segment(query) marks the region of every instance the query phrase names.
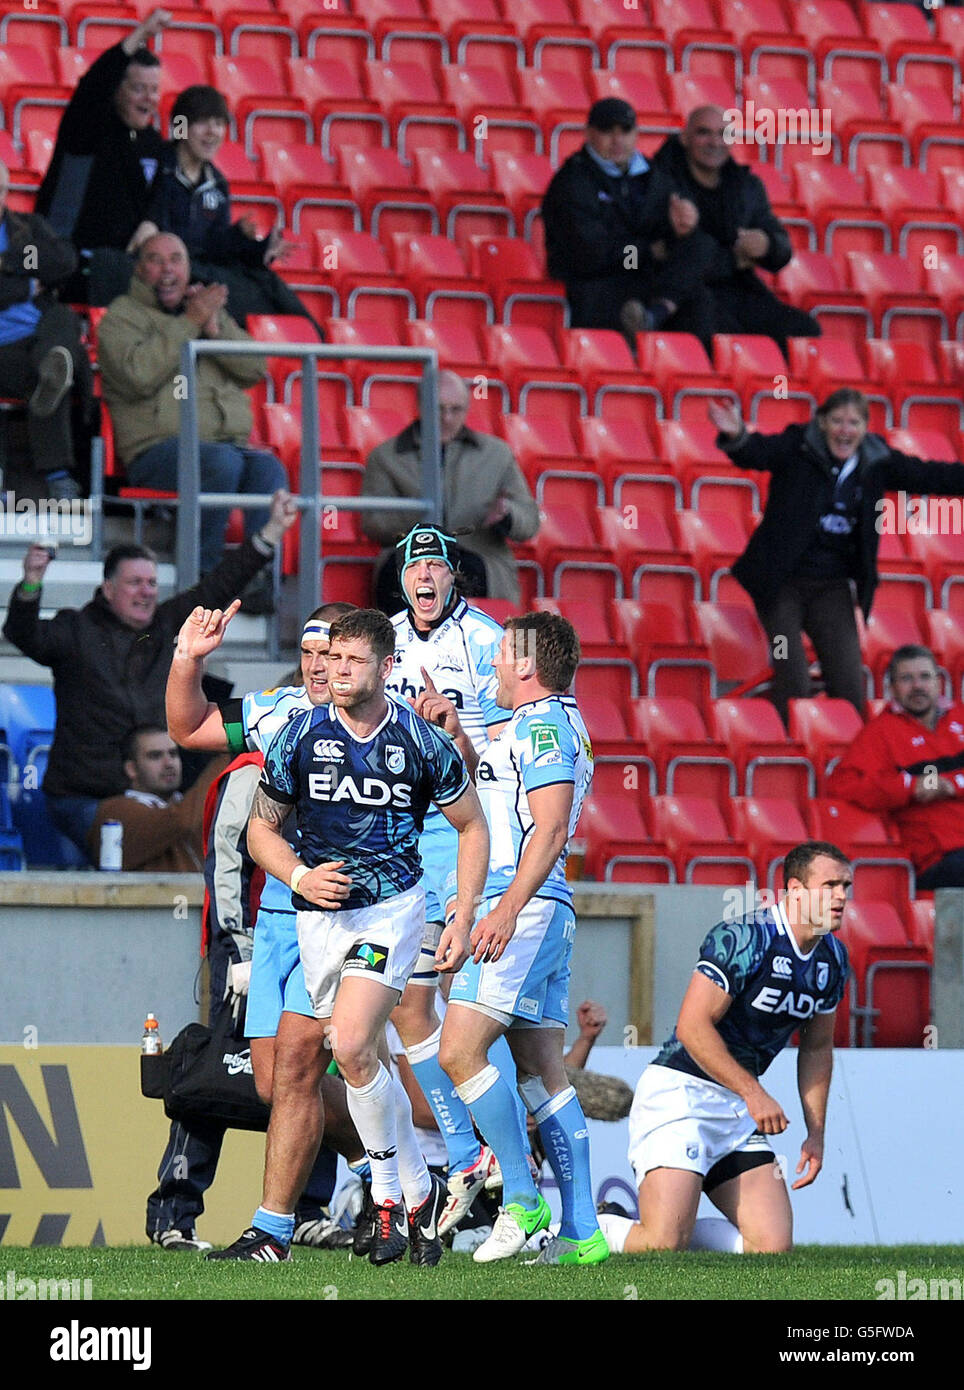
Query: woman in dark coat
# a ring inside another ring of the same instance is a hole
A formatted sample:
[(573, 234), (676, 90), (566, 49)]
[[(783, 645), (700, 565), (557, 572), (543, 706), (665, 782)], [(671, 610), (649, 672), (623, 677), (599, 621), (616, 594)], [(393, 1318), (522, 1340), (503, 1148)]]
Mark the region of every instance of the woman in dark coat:
[(711, 403), (707, 411), (718, 432), (717, 444), (738, 468), (771, 472), (771, 483), (763, 519), (731, 571), (752, 599), (771, 643), (773, 662), (772, 699), (786, 723), (789, 699), (809, 695), (809, 672), (801, 634), (808, 633), (819, 658), (827, 695), (849, 699), (863, 715), (864, 691), (854, 601), (868, 618), (878, 580), (877, 557), (879, 537), (887, 520), (886, 492), (964, 496), (964, 464), (920, 460), (891, 448), (883, 437), (868, 432), (869, 412), (866, 398), (857, 390), (846, 388), (833, 392), (818, 409), (811, 423), (790, 425), (779, 435), (750, 434), (734, 405)]

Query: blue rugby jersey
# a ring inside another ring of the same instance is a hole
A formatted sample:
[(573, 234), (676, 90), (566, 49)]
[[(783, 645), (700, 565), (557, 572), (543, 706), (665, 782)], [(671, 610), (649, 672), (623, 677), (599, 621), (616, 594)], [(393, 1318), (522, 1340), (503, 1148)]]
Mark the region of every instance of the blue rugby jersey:
[[(461, 797), (471, 784), (463, 760), (449, 737), (419, 717), (408, 705), (389, 696), (386, 717), (370, 737), (361, 740), (345, 726), (335, 705), (322, 705), (293, 718), (273, 741), (266, 755), (262, 788), (277, 801), (295, 804), (300, 840), (300, 857), (310, 868), (329, 861), (346, 860), (343, 871), (354, 880), (344, 910), (368, 906), (408, 890), (418, 882), (422, 872), (417, 843), (429, 804), (448, 805)], [(315, 910), (312, 903), (293, 893), (290, 900), (297, 910)]]
[[(755, 1076), (761, 1076), (801, 1025), (816, 1014), (832, 1014), (844, 994), (849, 968), (847, 950), (835, 935), (822, 936), (808, 955), (801, 952), (780, 904), (734, 921), (714, 925), (702, 944), (696, 969), (730, 995), (733, 1003), (716, 1027), (733, 1058)], [(675, 1030), (653, 1062), (711, 1081), (678, 1040)]]

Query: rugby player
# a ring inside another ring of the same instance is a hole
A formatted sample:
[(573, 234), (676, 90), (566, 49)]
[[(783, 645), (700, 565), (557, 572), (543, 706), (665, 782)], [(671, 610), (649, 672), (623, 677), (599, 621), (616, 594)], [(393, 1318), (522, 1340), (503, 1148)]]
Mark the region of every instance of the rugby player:
[(533, 1117), (560, 1190), (563, 1216), (560, 1231), (540, 1255), (540, 1263), (595, 1264), (608, 1257), (608, 1247), (597, 1222), (591, 1193), (588, 1129), (564, 1064), (564, 1036), (568, 1018), (569, 965), (575, 929), (571, 890), (564, 875), (567, 848), (592, 778), (592, 750), (574, 699), (566, 694), (579, 664), (579, 641), (569, 622), (547, 612), (509, 619), (495, 662), (498, 703), (512, 714), (507, 726), (481, 755), (475, 777), (491, 833), (490, 862), (480, 917), (471, 935), (472, 958), (454, 979), (441, 1039), (440, 1060), (495, 1152), (502, 1170), (504, 1202), (489, 1239), (473, 1253), (478, 1263), (511, 1257), (550, 1222), (549, 1206), (535, 1187), (518, 1130), (513, 1090), (488, 1056), (492, 1042), (505, 1033), (517, 1068), (519, 1093)]
[(775, 1253), (792, 1249), (792, 1215), (788, 1193), (767, 1137), (783, 1133), (789, 1122), (779, 1102), (762, 1087), (759, 1078), (799, 1028), (798, 1087), (807, 1131), (792, 1186), (795, 1191), (814, 1182), (822, 1166), (827, 1102), (832, 1069), (834, 1013), (844, 993), (849, 968), (846, 947), (832, 934), (839, 929), (852, 877), (846, 856), (833, 844), (809, 841), (793, 848), (784, 859), (784, 895), (778, 905), (714, 927), (705, 938), (672, 1035), (638, 1081), (629, 1123), (631, 1160), (639, 1187), (639, 1222), (607, 1215), (600, 1219), (612, 1250), (631, 1254), (650, 1249), (681, 1250), (700, 1247), (693, 1237), (701, 1191), (738, 1230), (744, 1252)]
[[(321, 1235), (315, 1222), (296, 1222), (297, 1203), (312, 1172), (324, 1127), (325, 1105), (345, 1109), (340, 1080), (325, 1075), (329, 1058), (304, 985), (290, 887), (268, 875), (263, 888), (254, 937), (245, 1025), (258, 1095), (273, 1107), (268, 1134), (262, 1202), (242, 1237), (211, 1257), (273, 1262), (289, 1258), (289, 1246), (300, 1239), (309, 1244)], [(223, 611), (195, 609), (181, 628), (167, 684), (167, 719), (172, 738), (183, 747), (219, 752), (266, 751), (272, 740), (293, 716), (329, 699), (325, 662), (330, 621), (353, 608), (351, 604), (335, 603), (320, 607), (305, 623), (300, 650), (302, 685), (249, 693), (220, 706), (209, 703), (202, 690), (203, 660), (219, 647), (238, 604)], [(366, 1175), (367, 1161), (357, 1158), (351, 1169)]]
[[(395, 655), (395, 632), (388, 618), (374, 610), (356, 610), (331, 624), (327, 665), (331, 703), (294, 717), (267, 750), (263, 780), (254, 799), (248, 833), (249, 851), (268, 873), (290, 883), (306, 987), (346, 1085), (349, 1110), (368, 1155), (376, 1215), (369, 1260), (378, 1265), (401, 1258), (409, 1248), (414, 1263), (435, 1264), (442, 1254), (436, 1226), (447, 1192), (440, 1180), (429, 1174), (415, 1137), (410, 1106), (398, 1107), (395, 1086), (377, 1051), (387, 1021), (417, 961), (425, 931), (425, 902), (417, 843), (428, 805), (434, 801), (458, 832), (456, 904), (434, 954), (438, 971), (456, 970), (465, 959), (475, 903), (483, 885), (488, 854), (488, 828), (464, 762), (451, 740), (385, 691)], [(297, 855), (280, 831), (291, 807), (298, 817), (299, 851)]]
[[(396, 546), (396, 562), (407, 607), (391, 618), (396, 633), (395, 659), (386, 689), (412, 703), (417, 713), (445, 730), (453, 739), (472, 773), (489, 740), (498, 734), (506, 722), (506, 711), (496, 702), (496, 678), (492, 663), (504, 634), (500, 624), (460, 596), (456, 575), (459, 551), (456, 540), (433, 525), (416, 525)], [(426, 934), (418, 962), (392, 1018), (417, 1081), (434, 1112), (448, 1155), (448, 1200), (439, 1221), (440, 1235), (457, 1226), (483, 1186), (498, 1182), (497, 1166), (490, 1147), (479, 1143), (470, 1113), (437, 1060), (442, 1027), (435, 1006), (435, 989), (441, 981), (433, 959), (447, 916), (454, 909), (457, 836), (442, 812), (430, 806), (419, 842), (426, 899)], [(503, 1069), (513, 1066), (505, 1041), (497, 1043), (496, 1063)], [(524, 1115), (520, 1115), (520, 1132), (524, 1132)]]

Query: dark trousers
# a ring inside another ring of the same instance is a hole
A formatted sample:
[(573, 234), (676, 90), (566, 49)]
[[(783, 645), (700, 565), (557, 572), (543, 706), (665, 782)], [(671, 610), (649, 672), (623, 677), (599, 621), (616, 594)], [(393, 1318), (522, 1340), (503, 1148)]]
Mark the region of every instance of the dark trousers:
[[(226, 1129), (224, 1124), (172, 1121), (167, 1145), (158, 1169), (158, 1186), (147, 1199), (146, 1231), (149, 1238), (174, 1228), (190, 1233), (204, 1209), (203, 1196), (214, 1180)], [(334, 1189), (337, 1155), (322, 1145), (297, 1207), (297, 1220), (313, 1220), (329, 1202)], [(228, 967), (239, 960), (238, 950), (230, 933), (220, 932), (213, 937), (209, 950), (211, 1026), (220, 1008), (231, 1006), (226, 996)]]
[(773, 669), (772, 700), (786, 725), (788, 721), (788, 699), (810, 696), (809, 670), (802, 638), (804, 632), (809, 635), (819, 658), (826, 694), (831, 697), (848, 699), (863, 716), (865, 699), (861, 657), (851, 585), (847, 580), (799, 580), (787, 582), (766, 609), (757, 604), (759, 617), (770, 641)]
[(779, 300), (754, 273), (739, 275), (728, 281), (705, 285), (703, 294), (693, 295), (681, 302), (680, 312), (667, 323), (667, 330), (692, 333), (700, 338), (711, 357), (713, 334), (759, 334), (772, 337), (786, 356), (788, 337), (819, 337), (821, 332), (819, 322), (810, 315)]
[(964, 887), (964, 848), (948, 851), (938, 862), (916, 877), (916, 885), (918, 889), (929, 891), (941, 888), (957, 888)]
[[(0, 394), (29, 399), (37, 385), (40, 363), (54, 346), (64, 346), (71, 355), (74, 369), (75, 389), (85, 389), (89, 376), (89, 368), (85, 352), (81, 344), (81, 324), (77, 315), (66, 305), (54, 302), (44, 309), (33, 334), (0, 347)], [(68, 391), (52, 415), (41, 419), (28, 409), (27, 428), (30, 451), (35, 470), (42, 475), (64, 469), (73, 471), (75, 463), (71, 423), (72, 394)]]

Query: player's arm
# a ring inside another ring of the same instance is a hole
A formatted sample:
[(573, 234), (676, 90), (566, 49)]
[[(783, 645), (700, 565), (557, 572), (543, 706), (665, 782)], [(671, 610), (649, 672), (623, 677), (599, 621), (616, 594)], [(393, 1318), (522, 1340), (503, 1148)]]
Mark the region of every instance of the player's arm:
[(470, 784), (457, 800), (439, 808), (458, 833), (457, 892), (454, 913), (444, 928), (435, 957), (435, 969), (448, 974), (458, 969), (471, 951), (469, 937), (476, 908), (484, 887), (489, 861), (489, 836), (488, 827), (474, 786)]
[(697, 970), (692, 977), (683, 1000), (676, 1028), (676, 1036), (689, 1055), (706, 1074), (741, 1097), (760, 1131), (765, 1134), (780, 1134), (787, 1128), (788, 1120), (781, 1107), (764, 1089), (757, 1078), (735, 1060), (717, 1029), (730, 1006), (732, 1000), (725, 990)]
[(351, 878), (338, 872), (345, 861), (334, 861), (307, 870), (281, 832), (291, 806), (290, 801), (278, 799), (263, 781), (254, 795), (248, 826), (247, 839), (249, 854), (266, 872), (296, 890), (300, 896), (324, 910), (336, 910), (350, 891)]
[(180, 629), (166, 687), (166, 714), (170, 736), (180, 747), (219, 752), (230, 751), (228, 737), (218, 706), (206, 700), (202, 687), (205, 658), (220, 646), (229, 623), (240, 607), (240, 600), (236, 600), (226, 610), (209, 610), (196, 606)]
[(573, 804), (574, 786), (569, 782), (559, 782), (527, 792), (529, 810), (533, 820), (533, 828), (527, 839), (514, 877), (493, 910), (480, 921), (471, 935), (475, 961), (498, 961), (513, 936), (518, 915), (543, 885), (567, 843), (569, 822)]
[(798, 1050), (797, 1073), (798, 1086), (807, 1132), (796, 1171), (799, 1176), (792, 1186), (794, 1190), (807, 1186), (818, 1176), (823, 1160), (825, 1123), (833, 1061), (833, 1038), (835, 1013), (815, 1015), (800, 1031)]
[(460, 753), (470, 776), (474, 780), (479, 758), (474, 746), (461, 725), (456, 707), (452, 701), (438, 691), (426, 670), (423, 666), (420, 671), (426, 688), (411, 702), (416, 714), (445, 731), (452, 740)]

